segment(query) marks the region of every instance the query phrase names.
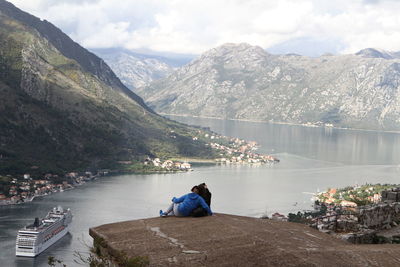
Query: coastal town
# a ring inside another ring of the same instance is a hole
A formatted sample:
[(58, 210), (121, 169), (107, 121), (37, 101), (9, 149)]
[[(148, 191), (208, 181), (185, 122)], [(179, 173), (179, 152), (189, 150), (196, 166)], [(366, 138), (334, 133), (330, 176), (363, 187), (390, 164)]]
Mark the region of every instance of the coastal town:
[[(211, 147), (218, 155), (214, 160), (202, 160), (208, 163), (213, 162), (219, 164), (255, 164), (278, 163), (279, 159), (270, 155), (265, 155), (255, 152), (258, 148), (258, 144), (253, 141), (247, 141), (237, 138), (231, 138), (216, 134), (211, 134), (207, 133), (202, 135), (203, 131), (199, 131), (199, 136), (191, 137), (195, 141), (201, 139), (206, 142), (206, 145)], [(135, 168), (140, 169), (145, 172), (147, 171), (152, 172), (169, 172), (188, 171), (192, 171), (191, 164), (186, 160), (183, 161), (167, 159), (163, 160), (159, 158), (155, 158), (147, 157), (141, 166), (136, 165)], [(203, 162), (201, 160), (197, 160), (197, 162)]]
[(31, 174), (25, 174), (21, 177), (17, 178), (10, 176), (0, 176), (0, 205), (4, 205), (17, 204), (31, 201), (36, 197), (45, 196), (54, 193), (69, 190), (84, 184), (89, 181), (93, 180), (100, 176), (109, 174), (107, 171), (100, 171), (95, 174), (91, 172), (71, 172), (62, 177), (54, 174), (47, 174), (37, 180), (29, 175)]
[[(214, 160), (218, 163), (227, 164), (251, 164), (272, 163), (276, 163), (280, 160), (270, 155), (266, 155), (260, 154), (255, 152), (259, 147), (255, 141), (246, 141), (242, 139), (236, 138), (230, 138), (225, 136), (219, 135), (211, 135), (207, 134), (204, 136), (212, 141), (209, 144), (213, 149), (217, 151), (219, 157)], [(213, 140), (219, 140), (217, 142)]]
[(395, 187), (397, 185), (388, 184), (384, 185), (378, 184), (373, 185), (371, 184), (368, 184), (359, 186), (361, 185), (350, 186), (342, 188), (329, 188), (327, 191), (316, 194), (316, 199), (318, 202), (330, 205), (332, 204), (336, 206), (349, 207), (354, 207), (377, 203), (381, 202), (381, 192), (388, 189)]
[(226, 146), (216, 143), (211, 143), (210, 146), (220, 152), (221, 157), (216, 159), (216, 162), (221, 163), (228, 164), (232, 163), (233, 164), (252, 164), (271, 163), (275, 163), (280, 161), (276, 158), (270, 155), (264, 155), (253, 152), (258, 148), (256, 142), (248, 142), (248, 143), (243, 140), (237, 138), (233, 138), (229, 140), (231, 145)]
[(182, 171), (192, 171), (191, 164), (187, 162), (183, 162), (168, 160), (160, 160), (159, 158), (151, 159), (147, 157), (144, 163), (137, 163), (133, 165), (132, 162), (124, 162), (119, 164), (130, 164), (124, 169), (115, 171), (109, 170), (99, 170), (94, 172), (90, 171), (78, 172), (71, 172), (64, 175), (51, 174), (49, 173), (42, 176), (32, 176), (29, 174), (25, 174), (21, 176), (10, 175), (0, 176), (0, 206), (3, 205), (18, 204), (31, 201), (36, 197), (45, 196), (53, 193), (66, 191), (94, 180), (100, 177), (114, 174), (130, 172), (128, 168), (133, 166), (132, 173), (162, 173)]
[(400, 186), (395, 184), (366, 184), (362, 185), (349, 186), (344, 188), (330, 188), (324, 192), (317, 193), (315, 197), (314, 210), (301, 212), (299, 211), (297, 214), (289, 213), (287, 220), (291, 222), (296, 222), (306, 224), (321, 231), (352, 243), (400, 243)]
[[(120, 173), (168, 173), (193, 171), (192, 166), (189, 160), (165, 159), (146, 156), (143, 161), (119, 161), (120, 170), (105, 170), (74, 172), (70, 172), (63, 175), (49, 173), (42, 175), (32, 175), (27, 173), (20, 176), (10, 175), (0, 176), (0, 205), (6, 205), (23, 203), (32, 201), (35, 197), (44, 196), (54, 193), (72, 189), (102, 176)], [(218, 155), (215, 159), (207, 160), (207, 163), (224, 164), (252, 164), (275, 163), (279, 162), (278, 158), (268, 155), (263, 155), (255, 152), (258, 147), (257, 142), (248, 142), (244, 140), (236, 138), (232, 138), (212, 133), (205, 133), (199, 130), (199, 135), (191, 138), (195, 141), (200, 139), (207, 141), (206, 145), (211, 147)]]

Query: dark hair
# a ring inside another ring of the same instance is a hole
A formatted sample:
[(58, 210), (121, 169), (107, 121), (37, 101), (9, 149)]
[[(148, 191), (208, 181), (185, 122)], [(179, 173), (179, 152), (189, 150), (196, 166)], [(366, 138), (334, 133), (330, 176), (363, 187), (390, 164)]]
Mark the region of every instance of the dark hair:
[(199, 187), (197, 186), (193, 186), (191, 190), (193, 192), (196, 188), (199, 192)]
[(205, 183), (202, 183), (198, 185), (199, 195), (204, 196), (204, 195), (206, 191), (205, 187)]

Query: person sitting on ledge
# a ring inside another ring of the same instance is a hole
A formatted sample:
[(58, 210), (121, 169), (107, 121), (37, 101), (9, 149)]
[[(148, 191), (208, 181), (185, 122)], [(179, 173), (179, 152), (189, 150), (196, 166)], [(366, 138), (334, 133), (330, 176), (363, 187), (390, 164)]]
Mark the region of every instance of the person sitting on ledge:
[[(202, 183), (198, 185), (199, 193), (198, 193), (205, 201), (207, 205), (211, 208), (211, 193), (205, 183)], [(199, 206), (191, 212), (190, 216), (195, 217), (199, 217), (206, 216), (208, 215), (207, 210), (206, 210), (201, 206)]]
[(206, 210), (209, 215), (212, 215), (212, 212), (210, 208), (201, 196), (199, 196), (199, 186), (195, 186), (191, 189), (192, 193), (184, 195), (179, 198), (173, 197), (172, 199), (172, 203), (164, 213), (161, 209), (160, 212), (160, 216), (164, 217), (165, 216), (190, 216), (191, 212), (195, 209), (200, 206)]

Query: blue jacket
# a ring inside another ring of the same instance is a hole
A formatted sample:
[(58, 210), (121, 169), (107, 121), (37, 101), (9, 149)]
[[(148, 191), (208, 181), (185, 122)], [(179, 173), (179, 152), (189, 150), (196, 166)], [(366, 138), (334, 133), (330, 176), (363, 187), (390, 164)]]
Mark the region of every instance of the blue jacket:
[(189, 216), (192, 211), (196, 208), (200, 206), (201, 206), (207, 211), (209, 215), (213, 215), (211, 210), (202, 197), (195, 193), (190, 193), (185, 195), (184, 195), (179, 198), (174, 198), (171, 200), (175, 203), (180, 203), (178, 209), (179, 213), (180, 213), (184, 216)]

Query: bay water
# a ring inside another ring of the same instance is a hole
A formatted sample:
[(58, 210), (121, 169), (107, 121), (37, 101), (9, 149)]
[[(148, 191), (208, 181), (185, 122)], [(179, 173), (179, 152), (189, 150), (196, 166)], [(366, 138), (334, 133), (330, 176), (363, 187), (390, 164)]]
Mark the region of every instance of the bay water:
[[(193, 185), (206, 181), (212, 193), (212, 210), (216, 212), (258, 217), (265, 214), (270, 215), (275, 212), (288, 213), (311, 208), (311, 198), (313, 193), (333, 187), (370, 183), (400, 183), (400, 135), (395, 133), (310, 127), (264, 123), (171, 116), (170, 118), (189, 124), (207, 127), (220, 134), (258, 142), (260, 146), (258, 152), (275, 155), (282, 162), (272, 165), (204, 165), (194, 166), (194, 172), (171, 174), (125, 175), (101, 178), (72, 190), (37, 198), (33, 202), (17, 205), (0, 207), (0, 266), (47, 266), (47, 259), (49, 255), (63, 261), (67, 266), (78, 266), (76, 253), (86, 256), (93, 240), (88, 235), (89, 228), (108, 223), (158, 216), (159, 209), (166, 208), (173, 196), (180, 196), (188, 192)], [(53, 207), (60, 205), (71, 209), (74, 215), (70, 233), (35, 259), (15, 257), (15, 240), (18, 229), (33, 221), (34, 217), (43, 217)]]

